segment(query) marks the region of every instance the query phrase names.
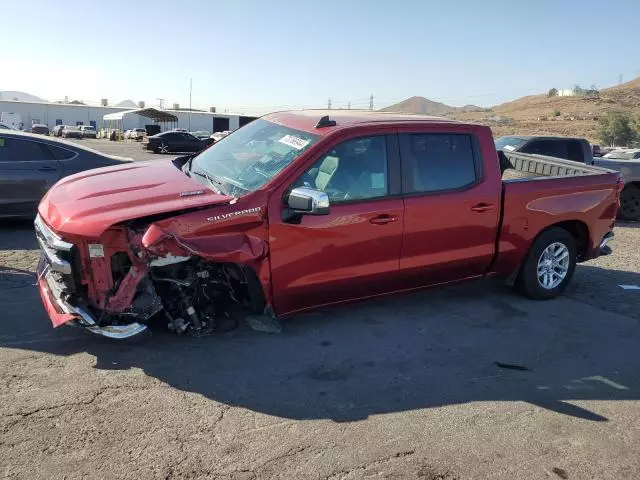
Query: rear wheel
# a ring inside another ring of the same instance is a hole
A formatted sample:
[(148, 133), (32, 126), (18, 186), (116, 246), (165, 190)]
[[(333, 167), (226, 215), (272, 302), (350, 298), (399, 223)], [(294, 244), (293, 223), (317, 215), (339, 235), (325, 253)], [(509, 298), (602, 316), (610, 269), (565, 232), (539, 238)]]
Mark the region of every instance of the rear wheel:
[(628, 221), (636, 221), (640, 220), (640, 188), (634, 185), (627, 185), (620, 194), (620, 202), (621, 204), (619, 214), (620, 219)]
[(169, 145), (163, 142), (158, 146), (158, 150), (159, 152), (164, 154), (169, 153)]
[(522, 267), (518, 280), (518, 285), (524, 294), (530, 298), (541, 300), (555, 298), (563, 292), (571, 280), (575, 271), (577, 251), (575, 238), (567, 231), (561, 228), (555, 227), (540, 234), (533, 244)]

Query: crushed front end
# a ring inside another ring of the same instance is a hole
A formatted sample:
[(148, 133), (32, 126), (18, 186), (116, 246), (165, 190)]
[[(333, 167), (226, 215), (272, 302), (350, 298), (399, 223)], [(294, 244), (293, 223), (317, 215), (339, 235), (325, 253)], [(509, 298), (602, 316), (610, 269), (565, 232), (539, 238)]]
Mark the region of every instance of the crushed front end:
[(116, 339), (124, 339), (145, 333), (154, 320), (165, 323), (171, 331), (199, 336), (234, 325), (238, 316), (248, 313), (264, 313), (265, 303), (262, 288), (254, 269), (244, 264), (231, 261), (218, 261), (198, 254), (197, 250), (164, 233), (153, 224), (125, 224), (113, 226), (102, 233), (99, 238), (67, 237), (63, 238), (55, 232), (38, 216), (35, 221), (35, 231), (42, 253), (38, 269), (38, 283), (43, 303), (54, 327), (66, 324), (80, 326), (93, 333)]

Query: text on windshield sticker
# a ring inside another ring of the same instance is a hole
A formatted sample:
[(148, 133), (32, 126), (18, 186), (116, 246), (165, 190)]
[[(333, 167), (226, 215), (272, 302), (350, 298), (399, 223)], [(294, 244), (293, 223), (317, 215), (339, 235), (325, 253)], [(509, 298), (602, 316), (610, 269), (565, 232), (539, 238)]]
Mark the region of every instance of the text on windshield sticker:
[(298, 150), (300, 150), (306, 146), (310, 143), (310, 141), (299, 138), (292, 135), (286, 135), (278, 141)]

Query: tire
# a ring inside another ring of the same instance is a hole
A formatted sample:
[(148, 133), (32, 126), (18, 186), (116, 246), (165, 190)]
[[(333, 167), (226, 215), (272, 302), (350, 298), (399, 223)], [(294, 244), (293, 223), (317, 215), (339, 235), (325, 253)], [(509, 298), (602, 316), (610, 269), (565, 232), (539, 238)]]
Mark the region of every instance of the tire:
[(158, 152), (161, 153), (165, 154), (170, 152), (169, 145), (163, 142), (158, 146)]
[(630, 221), (640, 221), (640, 188), (634, 185), (627, 185), (620, 194), (620, 202), (621, 204), (618, 216), (621, 220)]
[(546, 300), (554, 298), (563, 293), (570, 282), (575, 270), (577, 253), (576, 242), (573, 236), (566, 230), (558, 227), (554, 227), (541, 233), (534, 242), (523, 264), (516, 284), (522, 292), (528, 297), (535, 300)]

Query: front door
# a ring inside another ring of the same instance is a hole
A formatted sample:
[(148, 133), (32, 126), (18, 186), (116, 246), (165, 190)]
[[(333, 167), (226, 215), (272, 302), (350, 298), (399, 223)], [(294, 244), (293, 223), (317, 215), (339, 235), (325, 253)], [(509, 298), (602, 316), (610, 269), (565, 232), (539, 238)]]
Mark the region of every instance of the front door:
[(59, 162), (55, 160), (52, 153), (42, 143), (35, 140), (0, 134), (0, 216), (28, 216), (35, 215), (40, 200), (52, 185), (60, 178), (61, 170)]
[(400, 265), (400, 279), (409, 289), (481, 276), (485, 273), (493, 258), (500, 211), (501, 181), (498, 170), (483, 172), (482, 154), (479, 141), (474, 134), (433, 133), (400, 133), (400, 139), (404, 198), (405, 202), (404, 235)]
[[(296, 182), (287, 186), (284, 195), (273, 195), (269, 207), (269, 234), (273, 294), (277, 313), (282, 314), (327, 304), (371, 296), (394, 290), (398, 271), (403, 229), (403, 202), (399, 195), (399, 171), (396, 135), (375, 135), (344, 140), (331, 148), (317, 159)], [(330, 214), (321, 216), (303, 216), (297, 221), (283, 221), (281, 214), (284, 207), (283, 199), (289, 189), (302, 185), (326, 192), (330, 199)], [(394, 175), (398, 176), (398, 182), (393, 181)]]

